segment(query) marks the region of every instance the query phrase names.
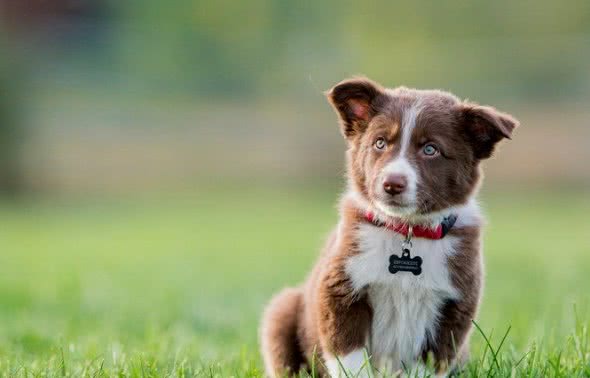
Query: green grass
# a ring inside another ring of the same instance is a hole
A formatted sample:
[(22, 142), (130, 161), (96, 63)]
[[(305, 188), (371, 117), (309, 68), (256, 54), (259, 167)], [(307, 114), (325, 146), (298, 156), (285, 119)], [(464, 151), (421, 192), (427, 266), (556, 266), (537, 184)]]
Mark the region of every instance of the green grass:
[[(217, 376), (257, 377), (262, 375), (257, 343), (257, 326), (263, 305), (278, 288), (300, 282), (312, 264), (324, 237), (336, 221), (334, 190), (302, 191), (250, 191), (245, 193), (208, 191), (188, 196), (69, 202), (0, 203), (0, 377), (72, 376), (163, 377)], [(476, 330), (472, 339), (472, 360), (465, 375), (492, 376), (590, 376), (590, 350), (588, 296), (590, 289), (590, 196), (584, 194), (485, 195), (483, 204), (488, 216), (485, 243), (487, 278), (483, 305), (477, 322), (492, 345)], [(509, 327), (505, 342), (499, 346)]]

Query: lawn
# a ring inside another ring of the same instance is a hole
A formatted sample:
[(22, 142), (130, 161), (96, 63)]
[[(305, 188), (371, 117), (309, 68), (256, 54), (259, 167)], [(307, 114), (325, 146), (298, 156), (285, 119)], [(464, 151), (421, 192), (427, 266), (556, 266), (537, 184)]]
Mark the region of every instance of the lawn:
[[(94, 200), (35, 200), (0, 204), (0, 377), (84, 376), (163, 377), (217, 376), (257, 377), (262, 375), (257, 343), (257, 328), (261, 310), (271, 295), (283, 286), (296, 284), (304, 278), (324, 238), (336, 220), (335, 190), (295, 190), (199, 191), (192, 194)], [(488, 220), (485, 241), (487, 279), (483, 305), (477, 322), (492, 345), (477, 331), (472, 340), (472, 361), (464, 375), (495, 376), (590, 376), (590, 350), (588, 294), (590, 290), (590, 196), (586, 193), (551, 193), (529, 194), (491, 193), (482, 197)]]

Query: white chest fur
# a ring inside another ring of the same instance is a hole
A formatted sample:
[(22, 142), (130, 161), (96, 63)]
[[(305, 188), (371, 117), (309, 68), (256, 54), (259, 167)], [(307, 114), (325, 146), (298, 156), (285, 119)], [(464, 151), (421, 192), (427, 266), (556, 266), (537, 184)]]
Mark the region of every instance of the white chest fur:
[(433, 337), (441, 307), (446, 298), (458, 298), (458, 291), (452, 286), (446, 260), (455, 252), (456, 239), (448, 236), (440, 240), (414, 239), (410, 255), (422, 257), (422, 273), (416, 276), (408, 272), (398, 272), (392, 275), (389, 271), (389, 257), (393, 254), (401, 255), (402, 236), (387, 229), (363, 223), (358, 230), (360, 252), (347, 261), (347, 270), (356, 291), (367, 290), (370, 303), (373, 309), (373, 319), (368, 348), (374, 364), (382, 368), (394, 370), (401, 368), (403, 363), (406, 367), (413, 365), (428, 337)]

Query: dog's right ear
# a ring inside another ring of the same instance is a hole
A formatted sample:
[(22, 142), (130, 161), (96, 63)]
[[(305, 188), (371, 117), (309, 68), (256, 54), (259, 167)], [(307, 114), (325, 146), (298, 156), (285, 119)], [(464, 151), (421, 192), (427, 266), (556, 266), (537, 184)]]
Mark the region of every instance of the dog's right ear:
[(348, 140), (360, 134), (365, 130), (370, 120), (377, 113), (377, 104), (385, 97), (384, 89), (378, 84), (366, 78), (356, 78), (348, 79), (339, 83), (327, 92), (328, 99), (339, 115), (342, 133)]

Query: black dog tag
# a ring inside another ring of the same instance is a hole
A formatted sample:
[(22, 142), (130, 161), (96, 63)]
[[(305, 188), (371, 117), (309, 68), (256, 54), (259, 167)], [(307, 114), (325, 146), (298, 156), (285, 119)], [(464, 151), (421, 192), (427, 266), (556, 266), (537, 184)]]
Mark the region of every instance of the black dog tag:
[(421, 270), (422, 260), (420, 256), (410, 257), (410, 250), (407, 248), (403, 248), (402, 256), (400, 257), (394, 254), (390, 256), (390, 262), (389, 269), (390, 273), (394, 274), (399, 271), (410, 272), (417, 276), (421, 274), (422, 268)]

